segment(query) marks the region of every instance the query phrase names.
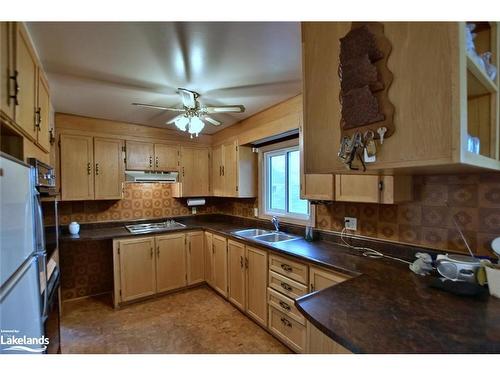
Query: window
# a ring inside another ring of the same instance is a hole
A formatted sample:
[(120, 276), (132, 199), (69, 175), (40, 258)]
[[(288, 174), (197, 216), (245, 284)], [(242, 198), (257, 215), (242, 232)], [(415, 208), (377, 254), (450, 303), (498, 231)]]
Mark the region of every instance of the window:
[(263, 212), (264, 216), (279, 216), (285, 218), (289, 218), (301, 221), (309, 221), (310, 217), (310, 206), (308, 201), (300, 199), (300, 155), (298, 146), (294, 145), (292, 146), (269, 150), (263, 150), (262, 165), (262, 202), (261, 209)]

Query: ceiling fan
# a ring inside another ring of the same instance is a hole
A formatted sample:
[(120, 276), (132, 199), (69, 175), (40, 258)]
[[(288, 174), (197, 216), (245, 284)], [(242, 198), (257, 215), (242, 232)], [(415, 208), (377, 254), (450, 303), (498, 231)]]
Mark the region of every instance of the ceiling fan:
[(205, 125), (204, 121), (205, 121), (215, 126), (221, 125), (223, 123), (209, 116), (209, 114), (224, 113), (241, 113), (245, 111), (245, 107), (241, 105), (211, 106), (203, 106), (198, 100), (200, 94), (194, 91), (182, 88), (178, 88), (178, 93), (181, 97), (183, 108), (168, 107), (139, 103), (132, 103), (133, 105), (167, 111), (180, 112), (177, 116), (168, 121), (167, 124), (175, 123), (176, 126), (182, 131), (188, 131), (191, 135), (195, 134), (197, 137)]

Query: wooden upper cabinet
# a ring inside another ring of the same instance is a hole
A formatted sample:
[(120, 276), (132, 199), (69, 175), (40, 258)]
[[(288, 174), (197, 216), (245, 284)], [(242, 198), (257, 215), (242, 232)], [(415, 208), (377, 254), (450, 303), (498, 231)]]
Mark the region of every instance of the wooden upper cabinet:
[(89, 136), (62, 134), (60, 138), (61, 143), (60, 148), (61, 200), (90, 200), (94, 199), (94, 183), (93, 150), (93, 138)]
[(173, 171), (177, 171), (179, 167), (179, 154), (180, 150), (178, 145), (160, 144), (154, 144), (154, 169), (157, 171), (166, 171), (164, 172)]
[(120, 240), (118, 243), (121, 297), (121, 301), (124, 302), (152, 295), (156, 293), (156, 277), (155, 268), (154, 245), (155, 240), (153, 236), (144, 238)]
[(210, 192), (209, 179), (210, 181), (209, 169), (210, 161), (208, 148), (198, 148), (181, 146), (180, 171), (180, 184), (176, 184), (173, 193), (174, 197), (183, 197), (208, 196)]
[(235, 241), (229, 240), (227, 245), (228, 261), (228, 299), (240, 309), (244, 311), (246, 303), (245, 302), (246, 298), (245, 293), (246, 288), (245, 271), (245, 265), (246, 261), (245, 256), (245, 245)]
[[(488, 118), (477, 118), (476, 107), (479, 103), (476, 95), (477, 80), (470, 79), (474, 72), (465, 44), (465, 24), (461, 22), (383, 22), (384, 34), (392, 46), (387, 66), (393, 75), (393, 80), (388, 91), (389, 99), (394, 106), (394, 134), (384, 140), (383, 144), (377, 143), (376, 162), (367, 164), (368, 171), (395, 171), (403, 168), (405, 174), (422, 173), (447, 173), (451, 166), (454, 171), (470, 171), (471, 166), (500, 171), (499, 120), (498, 77), (490, 83), (489, 104), (480, 113)], [(342, 136), (341, 131), (340, 81), (338, 70), (340, 47), (339, 39), (345, 36), (351, 28), (350, 22), (303, 22), (302, 27), (303, 106), (304, 174), (345, 173), (345, 165), (336, 157)], [(498, 68), (498, 42), (500, 34), (497, 22), (489, 22), (483, 40), (478, 34), (477, 45), (486, 42), (487, 47), (480, 51), (493, 51), (493, 60)], [(467, 151), (467, 132), (481, 138), (481, 154), (477, 155)], [(378, 129), (375, 122), (373, 128)]]
[(156, 285), (156, 292), (162, 292), (179, 288), (187, 285), (186, 247), (186, 240), (185, 233), (175, 233), (175, 234), (156, 236)]
[(413, 200), (413, 188), (412, 177), (403, 175), (391, 176), (363, 175), (335, 175), (335, 201), (357, 202), (372, 203), (391, 204)]
[(50, 140), (49, 133), (50, 123), (50, 105), (49, 90), (48, 83), (45, 78), (42, 71), (39, 68), (38, 72), (37, 93), (37, 116), (38, 128), (37, 141), (39, 145), (44, 151), (49, 152), (50, 150)]
[(13, 43), (14, 39), (12, 36), (13, 32), (13, 24), (9, 22), (0, 22), (0, 110), (6, 114), (9, 118), (14, 119), (15, 113), (14, 115), (15, 106), (14, 101), (10, 97), (11, 93), (13, 93), (13, 88), (12, 86), (13, 82), (10, 78), (13, 73), (14, 61), (14, 47)]
[(15, 121), (27, 135), (34, 141), (36, 141), (37, 133), (37, 129), (35, 125), (36, 95), (37, 81), (37, 59), (24, 26), (17, 22), (15, 25), (15, 68), (14, 75), (17, 71), (17, 81), (19, 88), (17, 95), (18, 99), (18, 104), (15, 111)]
[(301, 199), (315, 200), (320, 201), (331, 201), (335, 200), (335, 179), (334, 175), (330, 174), (301, 174)]
[(118, 139), (96, 138), (94, 140), (94, 159), (95, 189), (95, 199), (122, 199), (122, 186), (124, 179), (123, 143), (123, 141)]
[(196, 232), (191, 232), (186, 234), (188, 247), (187, 252), (187, 281), (188, 285), (191, 285), (202, 282), (205, 280), (204, 272), (205, 274), (205, 265), (204, 238), (204, 234), (201, 230)]
[(212, 192), (213, 196), (224, 196), (224, 180), (222, 172), (223, 160), (223, 144), (213, 148), (212, 153)]
[(238, 146), (237, 141), (231, 141), (218, 146), (213, 149), (212, 173), (213, 189), (213, 196), (238, 197), (255, 197), (257, 194), (256, 174), (257, 168), (257, 156), (252, 152), (252, 148), (248, 146)]
[(230, 142), (223, 145), (223, 170), (224, 192), (224, 196), (233, 197), (237, 197), (239, 188), (238, 185), (238, 168), (237, 164), (238, 162), (237, 149), (238, 147), (236, 142)]
[(126, 169), (129, 170), (150, 171), (154, 170), (154, 147), (153, 143), (133, 141), (126, 141)]

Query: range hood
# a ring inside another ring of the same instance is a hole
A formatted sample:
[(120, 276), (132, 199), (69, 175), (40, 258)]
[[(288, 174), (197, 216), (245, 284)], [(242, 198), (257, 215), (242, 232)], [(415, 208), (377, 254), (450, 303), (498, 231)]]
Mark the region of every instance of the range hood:
[(178, 172), (155, 172), (133, 171), (125, 171), (126, 182), (142, 182), (140, 183), (149, 182), (174, 183), (178, 181)]

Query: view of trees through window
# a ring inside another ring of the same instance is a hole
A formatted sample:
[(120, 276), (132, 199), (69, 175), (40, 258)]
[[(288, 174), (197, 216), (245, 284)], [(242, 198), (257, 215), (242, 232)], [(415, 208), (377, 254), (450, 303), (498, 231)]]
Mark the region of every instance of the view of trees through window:
[(272, 152), (266, 159), (267, 163), (268, 176), (267, 187), (268, 196), (266, 198), (268, 201), (268, 208), (272, 211), (303, 215), (308, 215), (309, 208), (307, 200), (300, 199), (300, 157), (298, 149), (289, 149), (276, 152)]

